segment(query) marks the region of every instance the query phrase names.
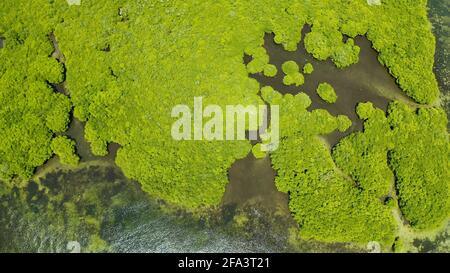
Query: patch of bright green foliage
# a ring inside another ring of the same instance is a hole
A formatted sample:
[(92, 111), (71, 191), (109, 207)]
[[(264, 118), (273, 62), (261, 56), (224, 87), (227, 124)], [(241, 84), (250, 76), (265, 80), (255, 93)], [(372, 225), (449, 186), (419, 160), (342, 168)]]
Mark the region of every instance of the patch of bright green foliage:
[(288, 61), (284, 63), (283, 62), (282, 69), (285, 74), (285, 76), (283, 79), (283, 83), (286, 85), (294, 85), (299, 86), (304, 84), (304, 77), (299, 71), (299, 67), (297, 63), (293, 61)]
[(247, 54), (253, 57), (253, 59), (247, 64), (247, 68), (248, 72), (252, 74), (259, 73), (264, 71), (265, 74), (272, 74), (273, 72), (273, 66), (269, 66), (269, 56), (266, 51), (265, 48), (261, 46), (262, 47), (253, 48), (245, 50)]
[(300, 233), (303, 238), (308, 238), (331, 242), (357, 242), (366, 243), (372, 240), (378, 241), (390, 245), (393, 241), (396, 228), (396, 224), (389, 209), (380, 202), (377, 196), (361, 191), (355, 185), (354, 181), (336, 166), (326, 144), (320, 139), (318, 135), (328, 134), (340, 128), (340, 119), (332, 116), (324, 110), (315, 110), (310, 113), (307, 109), (312, 102), (303, 92), (295, 96), (289, 95), (283, 96), (269, 87), (263, 94), (264, 99), (271, 104), (280, 104), (280, 123), (289, 122), (290, 126), (281, 128), (281, 140), (279, 149), (271, 154), (273, 165), (278, 174), (276, 178), (276, 186), (281, 191), (289, 193), (290, 197), (289, 207), (300, 226)]
[(77, 166), (79, 161), (79, 157), (76, 155), (75, 146), (75, 142), (72, 140), (64, 136), (58, 136), (52, 140), (51, 147), (54, 153), (59, 156), (61, 163), (73, 166)]
[(395, 197), (397, 189), (400, 209), (413, 228), (419, 230), (430, 229), (438, 227), (449, 217), (450, 207), (450, 182), (449, 163), (450, 149), (447, 128), (447, 120), (445, 112), (441, 109), (429, 108), (412, 109), (408, 106), (399, 102), (392, 102), (389, 107), (389, 113), (387, 118), (382, 110), (374, 108), (371, 103), (360, 104), (357, 109), (359, 116), (365, 120), (363, 132), (353, 134), (341, 141), (334, 149), (333, 154), (336, 164), (356, 181), (359, 187), (379, 198)]
[(255, 158), (260, 159), (265, 158), (267, 155), (267, 153), (261, 149), (262, 144), (261, 143), (257, 143), (259, 144), (254, 145), (252, 149), (252, 152)]
[(340, 115), (336, 118), (338, 118), (338, 122), (339, 126), (338, 127), (338, 131), (343, 132), (347, 131), (352, 125), (352, 121), (346, 116), (344, 115)]
[(317, 94), (325, 101), (329, 103), (335, 103), (337, 99), (338, 98), (334, 89), (330, 84), (326, 83), (322, 83), (318, 86), (317, 90)]
[(62, 94), (54, 93), (50, 84), (63, 82), (63, 67), (57, 60), (49, 57), (54, 50), (48, 36), (60, 18), (52, 14), (58, 14), (57, 7), (49, 1), (2, 1), (0, 8), (0, 36), (5, 37), (4, 48), (0, 49), (0, 178), (8, 179), (16, 175), (26, 178), (33, 176), (35, 167), (42, 165), (53, 154), (50, 145), (54, 134), (64, 132), (67, 128), (71, 106), (69, 99)]
[(268, 77), (272, 77), (276, 76), (276, 75), (278, 71), (276, 66), (271, 64), (266, 64), (264, 68), (264, 72), (263, 70), (265, 76)]
[(303, 68), (303, 73), (306, 74), (312, 74), (314, 72), (314, 68), (312, 64), (311, 63), (307, 63)]
[[(426, 0), (411, 1), (407, 0), (388, 0), (382, 1), (382, 5), (376, 6), (369, 6), (366, 0), (346, 1), (329, 0), (325, 1), (301, 1), (294, 3), (288, 11), (293, 12), (298, 10), (302, 14), (308, 14), (307, 20), (312, 26), (312, 31), (305, 36), (305, 46), (307, 50), (320, 60), (331, 58), (338, 67), (345, 67), (358, 61), (359, 48), (354, 43), (353, 38), (359, 35), (366, 35), (378, 52), (380, 62), (387, 66), (391, 74), (396, 78), (399, 85), (410, 97), (421, 103), (433, 103), (439, 96), (436, 78), (433, 72), (433, 68), (435, 48), (435, 39), (431, 31), (431, 25), (428, 20)], [(342, 34), (352, 37), (344, 43)]]
[(431, 108), (411, 109), (405, 105), (398, 103), (390, 105), (389, 114), (390, 123), (393, 129), (395, 148), (389, 152), (390, 165), (397, 178), (396, 185), (399, 195), (399, 204), (403, 214), (412, 227), (421, 230), (428, 230), (442, 225), (443, 221), (450, 216), (450, 148), (447, 127), (448, 122), (446, 114), (442, 109)]

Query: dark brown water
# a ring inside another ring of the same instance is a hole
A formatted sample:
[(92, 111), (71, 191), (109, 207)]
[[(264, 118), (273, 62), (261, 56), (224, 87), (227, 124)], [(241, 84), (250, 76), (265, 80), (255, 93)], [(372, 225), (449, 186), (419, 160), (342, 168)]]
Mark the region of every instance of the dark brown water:
[(60, 49), (55, 36), (52, 32), (49, 36), (50, 39), (53, 45), (54, 49), (54, 51), (51, 56), (56, 59), (60, 62), (63, 63), (65, 62), (65, 58)]
[(289, 213), (288, 206), (288, 195), (277, 191), (274, 181), (276, 173), (272, 168), (269, 157), (262, 159), (257, 159), (250, 153), (246, 158), (239, 160), (234, 163), (229, 171), (229, 178), (230, 182), (227, 186), (226, 192), (223, 198), (223, 205), (238, 204), (240, 207), (249, 203), (261, 205), (266, 209), (272, 210), (273, 209), (280, 210)]

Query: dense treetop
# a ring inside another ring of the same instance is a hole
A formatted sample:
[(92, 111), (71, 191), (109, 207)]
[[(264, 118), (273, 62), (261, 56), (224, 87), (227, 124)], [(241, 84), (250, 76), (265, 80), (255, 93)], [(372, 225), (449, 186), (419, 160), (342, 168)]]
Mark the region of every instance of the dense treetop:
[(63, 95), (54, 93), (50, 84), (63, 81), (63, 67), (57, 60), (49, 57), (54, 50), (48, 36), (58, 19), (53, 16), (58, 13), (55, 6), (48, 1), (23, 1), (19, 3), (15, 1), (3, 1), (0, 5), (0, 36), (5, 38), (4, 48), (0, 49), (0, 178), (9, 178), (16, 175), (29, 178), (33, 173), (35, 167), (43, 164), (52, 154), (50, 144), (54, 133), (64, 132), (67, 128), (71, 106), (70, 100)]
[(64, 136), (58, 136), (52, 140), (51, 147), (54, 153), (59, 156), (61, 163), (73, 166), (77, 166), (79, 161), (79, 157), (75, 154), (75, 141), (72, 140)]
[(306, 74), (312, 74), (314, 72), (314, 68), (312, 64), (310, 63), (308, 63), (304, 65), (303, 69), (303, 73)]
[(297, 86), (304, 84), (304, 76), (300, 73), (300, 69), (298, 65), (295, 61), (288, 61), (282, 64), (282, 69), (285, 75), (283, 79), (283, 83), (286, 85), (291, 85), (295, 84)]
[(332, 132), (341, 127), (340, 122), (347, 122), (342, 118), (334, 117), (323, 110), (306, 111), (311, 102), (305, 94), (301, 93), (295, 96), (289, 95), (283, 96), (271, 88), (264, 88), (263, 97), (268, 103), (280, 105), (280, 124), (288, 122), (290, 126), (281, 128), (281, 139), (280, 148), (271, 155), (273, 165), (278, 174), (276, 178), (276, 184), (279, 190), (290, 194), (290, 201), (289, 206), (294, 215), (294, 219), (300, 224), (300, 234), (305, 238), (312, 238), (332, 242), (367, 242), (373, 240), (389, 244), (393, 243), (396, 226), (390, 210), (381, 203), (378, 196), (362, 192), (345, 172), (336, 166), (326, 144), (319, 136)]
[(337, 99), (338, 98), (334, 89), (330, 84), (326, 83), (320, 83), (317, 89), (317, 94), (325, 101), (329, 103), (335, 103)]
[(390, 165), (397, 178), (396, 185), (399, 195), (399, 204), (405, 217), (414, 228), (422, 230), (430, 229), (441, 226), (443, 221), (450, 216), (450, 148), (447, 127), (448, 122), (446, 114), (442, 109), (428, 108), (423, 108), (416, 110), (399, 103), (394, 103), (389, 110), (389, 122), (393, 129), (394, 147), (389, 153)]

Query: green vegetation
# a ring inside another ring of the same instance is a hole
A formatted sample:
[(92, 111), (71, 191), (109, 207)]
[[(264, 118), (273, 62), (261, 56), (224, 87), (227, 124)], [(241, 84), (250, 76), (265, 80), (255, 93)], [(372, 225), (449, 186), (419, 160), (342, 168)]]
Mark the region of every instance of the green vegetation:
[(358, 63), (359, 59), (360, 48), (354, 44), (354, 40), (350, 38), (349, 38), (346, 43), (336, 49), (332, 57), (333, 62), (335, 63), (337, 67), (342, 68), (349, 66), (349, 65)]
[(333, 157), (338, 167), (345, 173), (349, 175), (361, 191), (362, 195), (366, 195), (376, 203), (383, 204), (381, 200), (390, 194), (394, 184), (394, 175), (388, 166), (387, 157), (387, 150), (392, 147), (392, 135), (390, 131), (389, 123), (383, 111), (379, 109), (375, 109), (371, 103), (358, 104), (357, 111), (360, 118), (366, 120), (364, 124), (364, 132), (359, 132), (351, 135), (343, 139), (333, 150)]
[(330, 84), (326, 83), (322, 83), (318, 86), (317, 90), (317, 94), (325, 101), (329, 103), (335, 103), (337, 99), (338, 98), (334, 89)]
[(396, 253), (404, 253), (405, 251), (405, 247), (404, 243), (400, 238), (396, 238), (396, 239), (393, 246), (393, 251)]
[(69, 113), (71, 106), (69, 99), (62, 94), (54, 93), (50, 84), (59, 83), (63, 80), (63, 66), (49, 56), (54, 52), (48, 35), (59, 18), (47, 14), (58, 14), (55, 6), (48, 1), (23, 1), (19, 4), (15, 1), (2, 1), (0, 12), (0, 36), (5, 37), (5, 47), (0, 50), (0, 178), (7, 179), (17, 175), (23, 178), (30, 178), (34, 172), (35, 167), (42, 165), (52, 154), (50, 146), (54, 134), (65, 131), (69, 121)]
[[(290, 208), (303, 237), (330, 242), (359, 242), (378, 241), (389, 248), (395, 240), (397, 224), (392, 215), (392, 204), (385, 199), (395, 200), (411, 226), (419, 230), (434, 228), (449, 216), (449, 147), (446, 116), (441, 110), (426, 107), (413, 110), (400, 103), (392, 103), (388, 116), (368, 103), (357, 106), (358, 115), (364, 120), (364, 131), (347, 136), (331, 152), (320, 136), (348, 129), (352, 124), (346, 116), (335, 117), (323, 109), (308, 111), (311, 101), (307, 94), (283, 95), (269, 87), (261, 88), (248, 74), (261, 73), (271, 78), (278, 73), (263, 46), (265, 33), (275, 33), (274, 41), (291, 52), (303, 37), (306, 50), (319, 60), (331, 59), (337, 67), (344, 68), (358, 62), (360, 50), (352, 38), (365, 34), (378, 52), (380, 61), (396, 79), (403, 91), (419, 103), (432, 104), (440, 95), (433, 70), (435, 41), (427, 18), (426, 1), (384, 0), (380, 6), (369, 6), (366, 0), (345, 1), (271, 0), (247, 1), (155, 1), (83, 0), (81, 6), (68, 6), (66, 1), (34, 0), (2, 0), (0, 11), (0, 36), (6, 39), (0, 52), (0, 178), (9, 179), (17, 175), (26, 179), (55, 152), (65, 163), (76, 163), (72, 140), (54, 136), (66, 131), (72, 106), (74, 116), (86, 123), (85, 134), (95, 155), (107, 155), (107, 144), (114, 142), (121, 145), (115, 161), (128, 177), (139, 181), (147, 193), (187, 209), (216, 206), (220, 204), (227, 182), (227, 171), (235, 161), (248, 155), (252, 148), (249, 141), (204, 142), (174, 141), (171, 136), (171, 110), (177, 103), (192, 106), (193, 96), (204, 96), (204, 104), (231, 105), (257, 105), (262, 103), (259, 92), (267, 103), (280, 105), (281, 140), (279, 149), (270, 155), (277, 173), (276, 184), (279, 189), (290, 194)], [(305, 82), (297, 63), (291, 61), (283, 64), (284, 84), (300, 86)], [(50, 57), (54, 49), (48, 35), (53, 32), (65, 57), (64, 65)], [(50, 85), (64, 81), (71, 98), (53, 91)], [(323, 100), (336, 101), (335, 93), (324, 87)], [(103, 243), (94, 235), (91, 249), (103, 248)], [(304, 24), (311, 26), (311, 32), (301, 37)], [(253, 57), (246, 67), (243, 62), (244, 53)], [(64, 207), (66, 211), (79, 212), (68, 202)], [(85, 217), (86, 223), (96, 226), (91, 218)]]
[(394, 76), (402, 89), (412, 98), (421, 103), (432, 103), (438, 98), (439, 92), (436, 79), (433, 70), (435, 47), (435, 38), (432, 34), (427, 15), (427, 1), (389, 0), (382, 1), (382, 6), (369, 6), (366, 0), (360, 0), (347, 2), (328, 0), (326, 1), (305, 1), (288, 10), (302, 18), (305, 14), (309, 15), (307, 22), (312, 25), (312, 31), (305, 36), (305, 46), (308, 52), (312, 53), (318, 60), (332, 59), (338, 67), (345, 67), (358, 61), (359, 48), (355, 45), (353, 39), (348, 39), (344, 44), (342, 33), (352, 38), (358, 35), (367, 35), (373, 46), (380, 53), (379, 60), (389, 68), (390, 73)]
[[(294, 106), (289, 94), (282, 98), (280, 94), (270, 93), (270, 89), (265, 89), (264, 96), (267, 100), (281, 105), (283, 110), (280, 120), (289, 119), (291, 126), (288, 130), (282, 130), (282, 139), (279, 149), (272, 154), (272, 160), (278, 175), (276, 182), (279, 190), (290, 193), (290, 208), (301, 227), (300, 233), (303, 238), (313, 238), (325, 241), (350, 241), (363, 243), (374, 240), (380, 242), (386, 247), (393, 245), (397, 222), (393, 219), (391, 199), (395, 197), (394, 187), (398, 187), (400, 208), (414, 229), (431, 229), (440, 226), (449, 215), (450, 178), (448, 170), (449, 143), (446, 128), (447, 121), (443, 111), (432, 108), (422, 108), (416, 113), (406, 105), (396, 102), (391, 104), (388, 118), (381, 109), (375, 109), (371, 103), (360, 104), (357, 109), (358, 115), (365, 120), (363, 132), (355, 133), (344, 139), (335, 147), (331, 158), (326, 148), (316, 135), (328, 133), (336, 128), (324, 112), (315, 118), (315, 123), (304, 122), (307, 118), (318, 114), (317, 110), (312, 112), (300, 111), (307, 103), (299, 103)], [(311, 126), (299, 126), (302, 122)], [(312, 213), (318, 210), (322, 213)]]
[(275, 65), (269, 64), (267, 64), (264, 68), (264, 75), (267, 77), (275, 77), (278, 71)]
[(53, 139), (51, 144), (51, 148), (55, 154), (59, 156), (61, 163), (73, 166), (77, 166), (79, 161), (79, 157), (76, 155), (75, 150), (75, 142), (72, 140), (64, 136), (60, 136)]
[(273, 165), (278, 174), (276, 178), (276, 184), (279, 190), (290, 194), (289, 207), (300, 226), (300, 235), (304, 238), (310, 238), (330, 242), (355, 242), (366, 243), (373, 240), (381, 242), (386, 246), (392, 245), (396, 228), (396, 224), (392, 216), (391, 209), (383, 204), (376, 195), (361, 190), (352, 179), (336, 166), (325, 143), (317, 136), (330, 133), (341, 127), (342, 117), (335, 118), (323, 110), (306, 111), (311, 102), (307, 95), (301, 93), (295, 96), (289, 95), (283, 96), (270, 88), (264, 88), (263, 97), (268, 103), (280, 105), (280, 124), (291, 124), (281, 128), (281, 141), (279, 149), (271, 154)]
[(314, 72), (314, 68), (312, 64), (311, 63), (307, 63), (307, 65), (306, 63), (303, 69), (303, 73), (306, 74), (312, 74)]
[(427, 230), (441, 226), (450, 215), (450, 170), (449, 166), (450, 150), (449, 137), (447, 129), (448, 120), (445, 112), (440, 109), (431, 108), (411, 109), (407, 106), (399, 103), (395, 103), (390, 106), (389, 113), (389, 121), (393, 129), (395, 148), (389, 152), (390, 165), (396, 176), (396, 185), (399, 195), (399, 204), (403, 214), (413, 228), (421, 230)]
[(338, 121), (338, 131), (343, 132), (347, 131), (352, 125), (352, 121), (346, 116), (344, 115), (340, 115), (337, 117)]
[(357, 109), (359, 116), (365, 120), (364, 127), (364, 132), (354, 134), (344, 139), (335, 148), (332, 155), (338, 167), (353, 178), (361, 188), (379, 198), (395, 197), (394, 186), (398, 189), (399, 206), (404, 216), (412, 227), (419, 230), (435, 228), (441, 226), (444, 220), (449, 217), (450, 195), (450, 177), (448, 165), (448, 158), (450, 151), (447, 129), (447, 119), (445, 114), (442, 110), (433, 108), (422, 108), (418, 110), (411, 109), (406, 105), (399, 102), (394, 102), (389, 107), (389, 114), (387, 118), (382, 110), (374, 108), (371, 103), (360, 104)]
[(282, 68), (283, 72), (287, 75), (295, 74), (295, 73), (299, 72), (299, 68), (298, 64), (294, 61), (288, 61), (282, 64)]
[(299, 67), (297, 63), (293, 61), (288, 61), (284, 63), (283, 62), (282, 69), (285, 74), (285, 78), (284, 76), (283, 83), (286, 85), (294, 85), (299, 86), (304, 84), (304, 77), (299, 71)]
[(253, 57), (252, 61), (247, 65), (247, 69), (249, 73), (253, 74), (262, 72), (270, 74), (273, 73), (273, 66), (269, 66), (269, 57), (266, 51), (263, 47), (256, 47), (258, 48), (251, 49), (246, 51), (247, 54)]
[[(399, 85), (407, 94), (419, 103), (434, 103), (439, 96), (439, 91), (433, 69), (435, 49), (435, 38), (431, 31), (431, 25), (428, 20), (427, 7), (427, 1), (423, 0), (411, 2), (406, 0), (400, 1), (383, 1), (387, 3), (379, 7), (377, 12), (372, 14), (373, 18), (373, 23), (369, 28), (367, 36), (373, 43), (373, 47), (380, 53), (379, 58), (380, 62), (389, 68), (390, 73), (396, 78)], [(396, 14), (409, 14), (400, 20), (395, 19)]]

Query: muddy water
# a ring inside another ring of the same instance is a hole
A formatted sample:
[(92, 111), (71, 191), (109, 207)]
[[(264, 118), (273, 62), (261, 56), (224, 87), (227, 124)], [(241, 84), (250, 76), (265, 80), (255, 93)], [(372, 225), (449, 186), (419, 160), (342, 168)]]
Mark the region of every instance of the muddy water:
[(4, 43), (3, 39), (1, 36), (0, 38), (0, 49), (1, 49), (5, 46), (3, 45)]
[(258, 160), (250, 153), (246, 158), (236, 161), (229, 171), (229, 178), (230, 182), (227, 187), (223, 200), (223, 204), (226, 205), (234, 204), (243, 205), (247, 203), (258, 204), (268, 210), (274, 209), (288, 213), (288, 197), (285, 193), (278, 192), (275, 186), (274, 181), (276, 173), (272, 168), (270, 160), (268, 157)]
[[(396, 99), (413, 104), (415, 103), (405, 95), (397, 85), (394, 78), (390, 75), (385, 67), (380, 64), (377, 58), (378, 54), (372, 47), (370, 42), (365, 37), (359, 36), (355, 38), (355, 42), (361, 49), (359, 62), (345, 69), (339, 69), (333, 64), (331, 60), (321, 61), (314, 59), (312, 55), (307, 53), (302, 42), (300, 43), (297, 51), (293, 52), (285, 51), (282, 46), (274, 43), (273, 38), (273, 34), (265, 36), (265, 47), (270, 56), (270, 62), (278, 67), (278, 74), (273, 78), (266, 77), (261, 73), (251, 76), (260, 82), (262, 86), (269, 85), (284, 94), (288, 93), (293, 94), (304, 92), (310, 96), (312, 104), (309, 110), (320, 109), (325, 109), (334, 115), (346, 115), (352, 120), (353, 124), (351, 128), (345, 133), (338, 132), (325, 136), (326, 140), (333, 146), (343, 137), (348, 135), (353, 132), (362, 130), (362, 122), (357, 116), (355, 110), (358, 103), (370, 101), (376, 106), (386, 111), (389, 101)], [(299, 87), (291, 86), (284, 86), (283, 81), (284, 74), (281, 69), (282, 64), (288, 60), (293, 60), (298, 63), (301, 69), (307, 63), (313, 64), (314, 68), (314, 72), (310, 75), (305, 75), (305, 84)], [(338, 99), (336, 103), (332, 104), (327, 103), (320, 98), (316, 92), (318, 85), (323, 82), (327, 82), (335, 88)], [(303, 31), (303, 37), (310, 30), (306, 26)]]
[[(407, 97), (396, 84), (395, 80), (382, 65), (378, 62), (377, 53), (372, 47), (370, 42), (364, 37), (356, 37), (355, 42), (361, 49), (359, 62), (345, 69), (339, 69), (330, 61), (318, 61), (306, 52), (303, 43), (299, 44), (298, 50), (294, 52), (285, 51), (282, 46), (274, 43), (272, 34), (267, 34), (265, 38), (265, 47), (270, 57), (270, 62), (278, 67), (278, 74), (273, 78), (269, 78), (260, 73), (250, 76), (258, 80), (262, 86), (271, 86), (283, 94), (296, 94), (303, 91), (311, 97), (312, 104), (309, 110), (320, 109), (325, 109), (334, 115), (347, 115), (352, 121), (354, 125), (345, 133), (337, 132), (323, 136), (332, 147), (344, 137), (356, 131), (361, 131), (363, 127), (362, 121), (358, 118), (355, 110), (358, 103), (370, 101), (376, 106), (386, 111), (389, 102), (395, 99), (414, 104), (412, 100)], [(288, 205), (288, 196), (278, 191), (274, 185), (275, 174), (269, 158), (258, 160), (250, 154), (245, 158), (235, 162), (229, 171), (229, 181), (223, 201), (225, 205), (234, 204), (240, 206), (247, 204), (255, 204), (269, 210), (275, 209), (284, 214), (289, 214)], [(290, 59), (297, 62), (301, 68), (307, 63), (313, 64), (314, 72), (310, 75), (305, 75), (305, 84), (299, 87), (283, 85), (283, 79), (284, 75), (281, 68), (282, 64)], [(317, 95), (316, 90), (319, 84), (327, 81), (334, 87), (338, 96), (337, 102), (333, 104), (328, 104)], [(309, 28), (305, 27), (303, 31), (303, 36), (308, 32)], [(249, 56), (245, 57), (244, 63), (249, 62)]]
[(77, 119), (73, 117), (68, 130), (66, 133), (70, 138), (75, 140), (77, 153), (80, 156), (81, 162), (86, 162), (98, 160), (106, 160), (112, 163), (114, 162), (117, 152), (121, 145), (114, 143), (108, 145), (108, 156), (97, 156), (91, 153), (90, 144), (85, 138), (84, 124)]

